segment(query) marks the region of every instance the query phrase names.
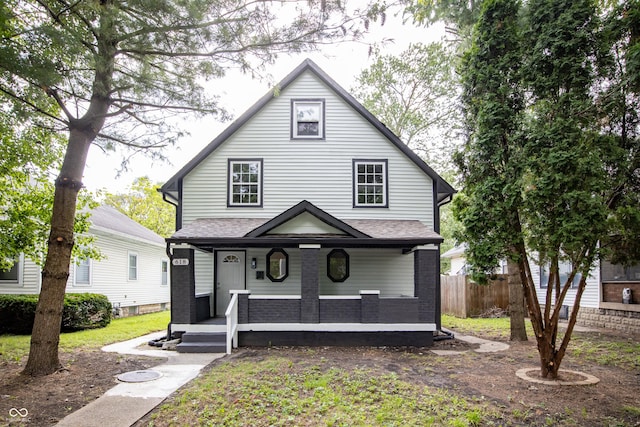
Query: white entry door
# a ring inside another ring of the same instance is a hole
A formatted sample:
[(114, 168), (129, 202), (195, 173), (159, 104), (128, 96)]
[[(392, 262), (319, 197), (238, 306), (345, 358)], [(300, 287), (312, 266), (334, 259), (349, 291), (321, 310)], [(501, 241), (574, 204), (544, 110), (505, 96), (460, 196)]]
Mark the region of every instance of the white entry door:
[(223, 316), (229, 304), (230, 298), (229, 290), (239, 290), (245, 288), (245, 253), (238, 251), (221, 251), (217, 252), (216, 297), (216, 316)]

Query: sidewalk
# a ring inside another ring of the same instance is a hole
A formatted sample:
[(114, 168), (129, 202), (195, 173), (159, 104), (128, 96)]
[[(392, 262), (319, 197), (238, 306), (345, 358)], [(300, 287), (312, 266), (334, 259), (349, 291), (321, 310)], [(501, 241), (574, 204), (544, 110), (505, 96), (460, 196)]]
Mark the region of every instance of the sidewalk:
[(130, 426), (156, 407), (167, 397), (179, 388), (193, 379), (199, 374), (200, 370), (216, 359), (223, 357), (225, 353), (215, 354), (188, 354), (162, 350), (141, 350), (136, 348), (152, 339), (163, 337), (165, 333), (155, 333), (103, 347), (102, 351), (167, 358), (167, 361), (151, 369), (162, 374), (158, 379), (144, 382), (127, 383), (121, 382), (99, 398), (64, 418), (56, 425), (63, 427), (103, 427), (107, 425)]

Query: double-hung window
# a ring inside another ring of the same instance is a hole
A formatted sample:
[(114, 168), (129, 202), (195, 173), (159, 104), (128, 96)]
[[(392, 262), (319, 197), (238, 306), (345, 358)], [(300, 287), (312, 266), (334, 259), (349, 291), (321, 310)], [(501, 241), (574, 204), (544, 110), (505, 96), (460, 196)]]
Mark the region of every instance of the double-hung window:
[(13, 285), (22, 283), (21, 273), (22, 269), (22, 263), (24, 257), (20, 256), (9, 270), (0, 270), (0, 285), (3, 284)]
[(387, 166), (387, 160), (353, 160), (353, 187), (354, 207), (388, 207), (388, 189)]
[(75, 267), (75, 279), (74, 284), (80, 286), (91, 286), (91, 260), (89, 259), (79, 260)]
[(168, 276), (169, 272), (168, 265), (168, 261), (166, 260), (162, 260), (161, 263), (161, 285), (166, 286), (164, 285), (168, 285)]
[(138, 278), (138, 257), (137, 253), (133, 252), (129, 252), (128, 255), (128, 280), (133, 281), (137, 280)]
[[(571, 262), (566, 261), (559, 261), (559, 278), (561, 288), (565, 284), (572, 270)], [(550, 271), (550, 264), (547, 263), (545, 266), (540, 267), (540, 288), (546, 288), (548, 287)], [(577, 273), (574, 278), (571, 284), (571, 288), (578, 288), (581, 277), (581, 273)]]
[(324, 106), (325, 104), (323, 99), (295, 99), (291, 101), (291, 139), (325, 139), (324, 124)]
[(258, 207), (262, 206), (262, 159), (230, 159), (228, 167), (228, 206), (253, 206)]

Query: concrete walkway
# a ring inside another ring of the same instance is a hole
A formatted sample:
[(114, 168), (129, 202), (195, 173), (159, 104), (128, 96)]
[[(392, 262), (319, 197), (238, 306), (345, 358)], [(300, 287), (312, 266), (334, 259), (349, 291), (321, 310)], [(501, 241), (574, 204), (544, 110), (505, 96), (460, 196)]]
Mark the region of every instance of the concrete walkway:
[[(510, 348), (509, 344), (501, 342), (492, 341), (472, 336), (468, 336), (454, 333), (455, 339), (472, 344), (479, 344), (479, 348), (472, 350), (478, 353), (487, 353), (504, 351)], [(435, 354), (442, 356), (462, 354), (468, 351), (442, 350), (430, 350)], [(442, 328), (443, 331), (451, 333), (448, 329)]]
[(120, 426), (131, 426), (158, 405), (167, 397), (179, 388), (196, 377), (202, 369), (214, 360), (224, 356), (224, 354), (187, 354), (174, 351), (154, 350), (141, 350), (136, 348), (150, 340), (164, 336), (164, 333), (155, 333), (123, 342), (103, 347), (102, 351), (126, 354), (168, 358), (167, 361), (151, 369), (161, 374), (159, 378), (151, 381), (131, 383), (122, 382), (106, 392), (104, 395), (61, 420), (57, 425), (64, 427), (103, 427), (107, 425)]

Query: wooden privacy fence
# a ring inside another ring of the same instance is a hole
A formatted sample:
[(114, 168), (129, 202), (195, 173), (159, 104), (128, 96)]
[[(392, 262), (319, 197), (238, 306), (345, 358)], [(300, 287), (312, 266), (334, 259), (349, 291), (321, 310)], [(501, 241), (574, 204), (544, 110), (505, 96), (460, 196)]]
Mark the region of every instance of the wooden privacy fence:
[(447, 276), (441, 276), (441, 307), (442, 313), (464, 318), (478, 316), (496, 307), (500, 308), (506, 311), (509, 305), (509, 293), (507, 275), (500, 274), (490, 281), (488, 285), (480, 285), (471, 281), (469, 277), (465, 275)]

